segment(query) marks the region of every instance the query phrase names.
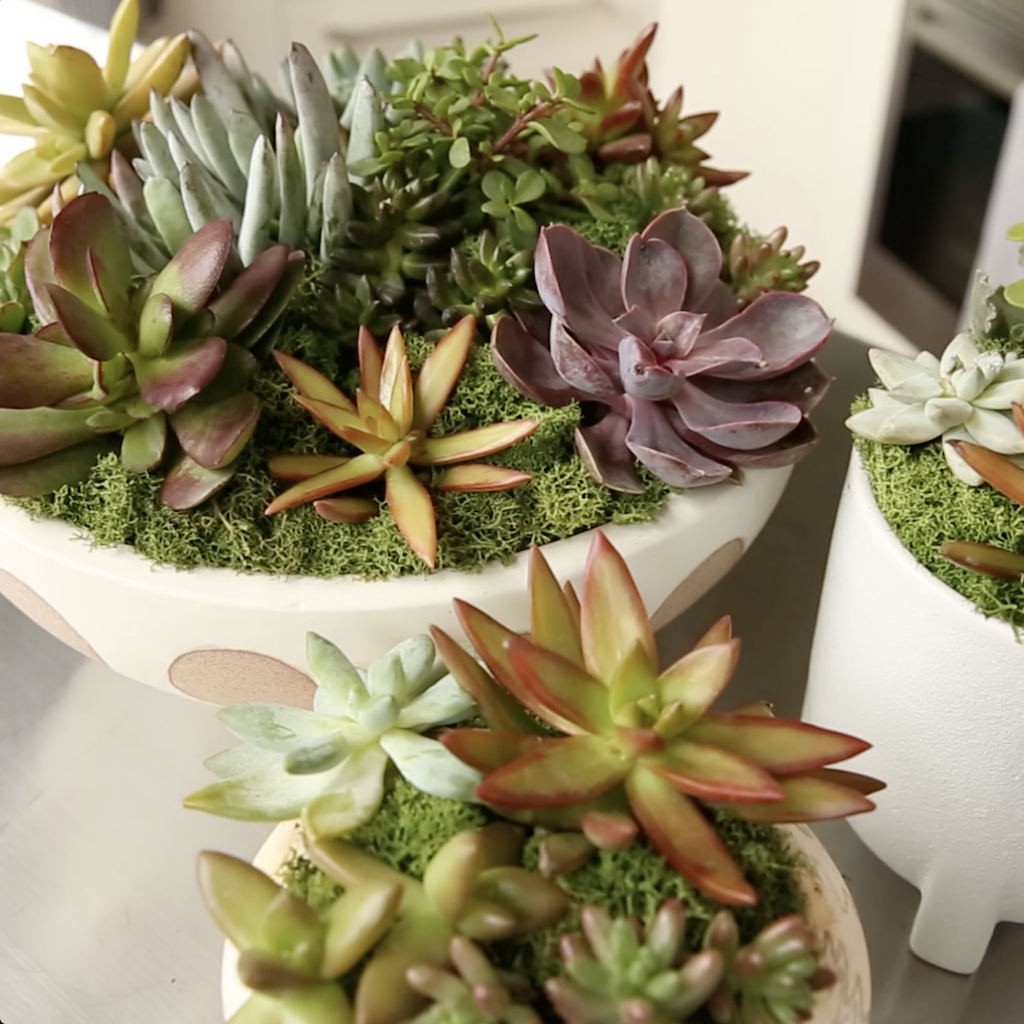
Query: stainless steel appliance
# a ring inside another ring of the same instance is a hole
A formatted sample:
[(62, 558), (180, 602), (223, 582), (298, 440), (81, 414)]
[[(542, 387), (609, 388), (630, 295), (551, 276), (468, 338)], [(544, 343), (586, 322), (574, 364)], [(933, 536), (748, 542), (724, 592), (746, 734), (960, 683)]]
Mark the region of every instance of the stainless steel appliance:
[(1024, 0), (909, 0), (894, 84), (885, 144), (877, 178), (872, 216), (861, 267), (858, 294), (920, 348), (941, 349), (955, 332), (965, 295), (970, 286), (995, 182), (1000, 178), (1003, 191), (1016, 183), (1024, 217), (1024, 178), (1014, 184), (998, 173), (1000, 162), (1009, 160), (1024, 139), (1011, 137), (1012, 131), (1024, 136), (1024, 117), (1013, 116), (1014, 94), (1024, 94)]

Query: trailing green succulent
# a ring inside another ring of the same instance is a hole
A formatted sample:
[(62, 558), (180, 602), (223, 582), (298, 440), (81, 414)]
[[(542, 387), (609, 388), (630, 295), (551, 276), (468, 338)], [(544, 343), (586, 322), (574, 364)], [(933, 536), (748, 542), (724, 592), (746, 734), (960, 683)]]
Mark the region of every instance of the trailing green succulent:
[[(460, 833), (447, 842), (430, 861), (421, 881), (395, 871), (348, 840), (336, 839), (308, 843), (306, 852), (311, 862), (348, 891), (358, 891), (367, 885), (400, 885), (403, 895), (396, 923), (360, 970), (354, 1001), (357, 1020), (364, 1024), (400, 1024), (415, 1016), (426, 1004), (420, 984), (425, 968), (447, 968), (450, 963), (451, 940), (459, 935), (477, 942), (497, 943), (547, 928), (561, 920), (569, 910), (569, 900), (558, 886), (519, 865), (526, 834), (522, 829), (500, 822)], [(521, 1015), (505, 1024), (530, 1024)]]
[(720, 953), (724, 963), (721, 983), (708, 1001), (707, 1010), (715, 1024), (793, 1024), (810, 1019), (813, 1012), (816, 993), (835, 983), (835, 974), (828, 968), (820, 965), (820, 938), (803, 917), (792, 915), (775, 921), (760, 932), (750, 944), (741, 947), (738, 928), (730, 912), (724, 911), (711, 921), (705, 932), (703, 942), (706, 951)]
[(395, 922), (404, 891), (400, 883), (370, 880), (340, 896), (322, 916), (246, 862), (221, 853), (201, 852), (197, 872), (201, 896), (214, 922), (239, 952), (238, 977), (254, 993), (227, 1024), (336, 1024), (352, 1019), (352, 1006), (336, 979), (350, 972), (379, 942)]
[(495, 968), (477, 944), (462, 936), (455, 936), (448, 947), (452, 967), (447, 970), (431, 964), (416, 965), (406, 970), (406, 980), (415, 991), (432, 1000), (432, 1005), (414, 1018), (411, 1024), (541, 1024), (541, 1018), (531, 1005), (535, 995), (531, 986), (520, 977)]
[(26, 248), (25, 275), (37, 319), (44, 325), (34, 336), (0, 335), (0, 493), (18, 496), (45, 494), (86, 477), (99, 456), (113, 447), (112, 438), (120, 437), (120, 457), (128, 469), (142, 473), (170, 464), (160, 493), (163, 503), (175, 509), (193, 508), (232, 478), (235, 459), (250, 439), (260, 412), (259, 402), (246, 388), (257, 367), (251, 350), (269, 334), (301, 277), (303, 255), (277, 245), (228, 283), (225, 272), (232, 236), (228, 222), (215, 221), (191, 237), (159, 275), (135, 284), (128, 244), (113, 208), (101, 195), (84, 195), (72, 201)]
[(151, 94), (190, 94), (197, 83), (185, 69), (190, 50), (186, 36), (157, 39), (131, 60), (140, 14), (138, 0), (122, 0), (112, 16), (107, 60), (102, 70), (90, 55), (76, 47), (27, 44), (31, 72), (20, 97), (0, 95), (0, 133), (32, 138), (34, 147), (17, 155), (0, 169), (0, 224), (8, 223), (24, 207), (38, 208), (40, 216), (47, 221), (55, 215), (54, 203), (66, 203), (78, 193), (76, 166), (90, 168), (95, 175), (106, 176), (110, 154), (130, 141), (131, 122), (146, 115)]
[(539, 549), (532, 549), (530, 568), (530, 640), (514, 633), (477, 608), (456, 599), (456, 615), (487, 671), (438, 628), (432, 634), (455, 679), (474, 697), (490, 729), (462, 728), (445, 732), (441, 741), (462, 760), (486, 775), (475, 794), (500, 813), (553, 827), (581, 828), (590, 840), (611, 846), (627, 844), (639, 829), (680, 874), (720, 902), (750, 906), (758, 899), (697, 801), (709, 803), (747, 821), (793, 822), (842, 817), (874, 808), (867, 795), (882, 787), (872, 778), (824, 767), (868, 749), (859, 739), (792, 720), (776, 719), (760, 705), (725, 713), (709, 711), (732, 676), (740, 648), (727, 618), (715, 625), (691, 652), (659, 675), (650, 620), (626, 564), (600, 531), (591, 546), (581, 597), (561, 589)]
[(29, 315), (32, 307), (25, 277), (25, 252), (27, 244), (40, 230), (39, 218), (34, 208), (25, 207), (12, 219), (9, 225), (0, 225), (0, 333), (13, 334), (23, 333), (29, 324)]
[(429, 730), (461, 721), (473, 713), (474, 703), (437, 660), (433, 643), (425, 636), (410, 638), (363, 670), (355, 668), (336, 646), (313, 632), (307, 634), (307, 662), (317, 688), (312, 711), (271, 703), (248, 703), (222, 709), (217, 716), (244, 743), (213, 756), (205, 765), (221, 779), (186, 798), (185, 806), (232, 818), (279, 821), (301, 816), (307, 836), (315, 838), (345, 835), (374, 816), (384, 798), (386, 771), (391, 764), (421, 791), (446, 798), (471, 801), (480, 775), (457, 760), (439, 742), (421, 734)]
[[(474, 318), (466, 317), (444, 335), (428, 356), (414, 382), (401, 330), (393, 328), (383, 353), (365, 327), (359, 332), (360, 386), (353, 401), (318, 371), (284, 353), (275, 353), (278, 362), (298, 391), (297, 401), (340, 438), (362, 452), (353, 458), (302, 453), (274, 455), (269, 466), (275, 478), (298, 481), (268, 505), (267, 515), (310, 502), (324, 518), (346, 522), (361, 521), (375, 514), (375, 505), (364, 498), (329, 497), (384, 477), (386, 502), (405, 540), (420, 559), (433, 568), (437, 553), (437, 526), (430, 491), (492, 491), (512, 488), (530, 480), (530, 473), (468, 461), (499, 452), (530, 435), (540, 423), (531, 419), (489, 425), (444, 436), (430, 434), (464, 368), (477, 331)], [(413, 469), (442, 467), (427, 487)]]

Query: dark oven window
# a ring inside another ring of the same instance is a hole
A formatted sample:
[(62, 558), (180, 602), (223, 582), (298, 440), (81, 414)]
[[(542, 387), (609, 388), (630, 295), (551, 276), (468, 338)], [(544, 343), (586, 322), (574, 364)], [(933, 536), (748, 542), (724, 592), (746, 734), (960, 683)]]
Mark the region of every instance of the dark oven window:
[(881, 228), (881, 243), (958, 308), (969, 283), (990, 192), (1009, 115), (1009, 104), (916, 45), (913, 50), (904, 106), (899, 126)]

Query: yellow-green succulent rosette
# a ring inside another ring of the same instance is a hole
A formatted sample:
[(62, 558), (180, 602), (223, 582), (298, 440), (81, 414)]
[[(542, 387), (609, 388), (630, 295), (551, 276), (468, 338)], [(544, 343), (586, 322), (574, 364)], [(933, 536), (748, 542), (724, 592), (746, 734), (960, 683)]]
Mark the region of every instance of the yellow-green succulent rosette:
[(163, 94), (190, 91), (188, 75), (182, 75), (190, 50), (186, 35), (156, 39), (133, 62), (131, 55), (139, 24), (139, 0), (122, 0), (112, 17), (107, 58), (102, 69), (90, 54), (72, 46), (27, 44), (31, 71), (20, 96), (0, 95), (0, 133), (27, 136), (35, 145), (11, 159), (0, 171), (0, 224), (6, 224), (25, 206), (36, 206), (44, 221), (52, 218), (54, 191), (58, 189), (61, 203), (70, 200), (78, 190), (75, 166), (86, 161), (106, 177), (108, 158), (114, 147), (129, 141), (132, 120), (147, 115), (151, 89)]

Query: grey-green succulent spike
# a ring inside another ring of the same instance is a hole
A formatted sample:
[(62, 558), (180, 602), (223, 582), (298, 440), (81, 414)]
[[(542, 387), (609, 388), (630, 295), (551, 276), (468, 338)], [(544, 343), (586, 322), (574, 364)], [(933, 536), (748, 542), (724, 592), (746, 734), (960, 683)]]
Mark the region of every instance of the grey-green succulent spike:
[(204, 90), (188, 104), (151, 95), (151, 121), (135, 123), (136, 138), (143, 157), (134, 161), (134, 170), (122, 157), (112, 160), (110, 190), (94, 175), (86, 175), (85, 188), (116, 196), (119, 211), (129, 226), (137, 258), (151, 269), (159, 269), (191, 233), (214, 219), (229, 219), (233, 224), (238, 255), (245, 266), (271, 245), (283, 243), (324, 258), (341, 245), (353, 205), (344, 147), (361, 155), (371, 143), (379, 104), (374, 93), (362, 101), (367, 128), (353, 133), (345, 145), (334, 105), (321, 72), (305, 46), (293, 44), (287, 63), (295, 109), (275, 98), (264, 81), (249, 72), (234, 46), (219, 55), (200, 33), (193, 33), (192, 42)]
[(432, 1000), (432, 1005), (412, 1020), (411, 1024), (541, 1024), (541, 1019), (530, 1004), (535, 994), (529, 984), (519, 976), (495, 969), (479, 946), (462, 936), (455, 936), (448, 947), (452, 968), (448, 970), (429, 964), (417, 965), (406, 970), (406, 980), (415, 991)]

